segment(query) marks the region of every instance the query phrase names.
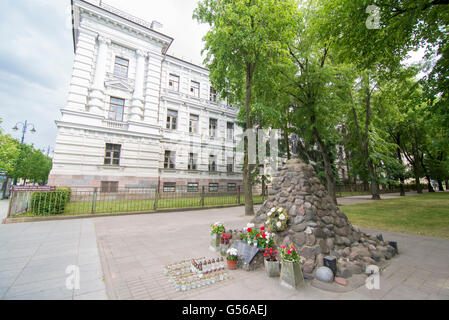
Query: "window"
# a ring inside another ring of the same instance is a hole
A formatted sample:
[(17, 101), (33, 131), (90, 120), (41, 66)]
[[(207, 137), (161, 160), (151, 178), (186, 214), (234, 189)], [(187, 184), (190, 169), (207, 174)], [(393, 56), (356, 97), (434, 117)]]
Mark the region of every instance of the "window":
[(234, 138), (234, 123), (230, 122), (227, 122), (227, 139), (229, 140), (233, 140)]
[(118, 181), (101, 181), (101, 192), (103, 193), (107, 193), (118, 192)]
[(210, 101), (213, 102), (217, 102), (217, 94), (215, 89), (211, 86), (210, 89)]
[(192, 80), (191, 82), (190, 91), (191, 95), (192, 95), (198, 98), (200, 97), (200, 83)]
[(197, 192), (199, 191), (199, 187), (198, 183), (188, 183), (187, 188), (187, 192)]
[(126, 100), (118, 98), (112, 97), (110, 99), (110, 107), (108, 115), (108, 119), (111, 120), (119, 121), (123, 121), (123, 117), (125, 101)]
[(217, 129), (217, 119), (210, 119), (209, 122), (209, 136), (212, 138), (216, 137)]
[(175, 169), (175, 152), (166, 150), (165, 152), (164, 161), (164, 168), (167, 169)]
[(167, 120), (166, 127), (167, 129), (176, 130), (177, 126), (177, 122), (178, 112), (173, 110), (167, 110)]
[(104, 163), (106, 165), (117, 165), (117, 167), (120, 163), (120, 161), (121, 145), (115, 144), (111, 144), (107, 143), (105, 152)]
[(236, 185), (235, 183), (228, 183), (227, 187), (227, 191), (235, 191), (237, 190)]
[(218, 183), (209, 183), (209, 192), (218, 192), (218, 185), (219, 187)]
[(114, 75), (117, 76), (125, 78), (129, 77), (128, 76), (129, 60), (118, 57), (115, 57), (114, 71)]
[(197, 170), (197, 158), (196, 154), (193, 153), (189, 153), (188, 166), (188, 170)]
[(176, 190), (176, 183), (172, 182), (164, 182), (163, 187), (163, 192), (175, 192)]
[(217, 163), (216, 156), (214, 155), (210, 155), (209, 160), (209, 171), (211, 172), (213, 172), (217, 171)]
[(169, 89), (175, 91), (179, 91), (179, 76), (173, 74), (169, 74)]
[(198, 129), (199, 117), (198, 115), (190, 114), (189, 123), (189, 133), (197, 134), (198, 133)]
[(227, 157), (227, 172), (230, 173), (234, 172), (234, 158), (232, 157)]

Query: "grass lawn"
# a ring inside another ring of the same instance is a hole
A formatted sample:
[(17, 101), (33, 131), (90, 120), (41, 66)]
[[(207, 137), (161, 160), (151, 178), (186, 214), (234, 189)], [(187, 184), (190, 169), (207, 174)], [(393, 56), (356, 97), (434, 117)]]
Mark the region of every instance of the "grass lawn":
[(340, 208), (348, 217), (352, 224), (362, 227), (422, 235), (444, 238), (449, 238), (449, 193), (426, 193), (421, 195), (404, 197), (377, 201), (361, 204), (342, 206)]

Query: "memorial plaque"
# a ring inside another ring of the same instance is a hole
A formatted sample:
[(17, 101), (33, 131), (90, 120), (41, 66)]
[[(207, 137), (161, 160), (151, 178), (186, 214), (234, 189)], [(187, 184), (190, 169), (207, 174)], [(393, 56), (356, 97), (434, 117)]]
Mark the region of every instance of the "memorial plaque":
[(260, 248), (249, 245), (247, 243), (240, 241), (235, 241), (231, 246), (231, 248), (236, 248), (238, 252), (239, 259), (245, 263), (250, 264), (253, 260), (257, 253), (261, 251)]

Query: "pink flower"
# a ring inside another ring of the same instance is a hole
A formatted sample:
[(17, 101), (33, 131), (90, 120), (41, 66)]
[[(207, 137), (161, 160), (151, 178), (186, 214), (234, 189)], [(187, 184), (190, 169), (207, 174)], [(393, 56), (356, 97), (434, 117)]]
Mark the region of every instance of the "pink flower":
[(290, 249), (289, 251), (288, 249), (287, 254), (291, 254), (292, 253)]

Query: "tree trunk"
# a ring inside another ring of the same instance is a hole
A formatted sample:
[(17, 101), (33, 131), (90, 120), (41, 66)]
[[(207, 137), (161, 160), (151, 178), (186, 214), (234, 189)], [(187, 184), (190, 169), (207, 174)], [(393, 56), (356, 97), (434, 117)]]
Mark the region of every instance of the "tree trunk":
[(290, 148), (289, 143), (289, 139), (287, 131), (286, 130), (284, 132), (283, 131), (284, 141), (286, 148), (287, 159), (290, 160), (291, 158)]
[(438, 180), (438, 185), (439, 191), (444, 191), (444, 188), (441, 180)]
[[(334, 203), (335, 204), (337, 204), (336, 193), (336, 184), (334, 174), (332, 168), (328, 150), (327, 146), (325, 144), (322, 140), (318, 132), (318, 131), (315, 126), (313, 129), (313, 134), (315, 138), (315, 140), (319, 147), (320, 148), (324, 164), (328, 192)], [(314, 119), (312, 119), (313, 123)]]
[(428, 182), (427, 184), (428, 190), (428, 192), (435, 192), (435, 190), (433, 188), (430, 177), (427, 175), (426, 174), (426, 178)]
[(381, 200), (379, 193), (379, 186), (376, 178), (376, 174), (375, 167), (372, 163), (370, 159), (368, 162), (368, 168), (370, 176), (371, 181), (370, 182), (370, 189), (372, 196), (372, 200)]
[(266, 194), (266, 189), (265, 176), (262, 176), (262, 194), (261, 194), (263, 198)]
[[(400, 178), (400, 196), (405, 196), (404, 183), (404, 176), (402, 173), (399, 178)], [(403, 164), (401, 154), (400, 148), (398, 147), (396, 151), (397, 151), (397, 153), (398, 161), (402, 164)], [(400, 137), (399, 133), (397, 139), (398, 145), (400, 145)]]
[[(248, 140), (246, 137), (244, 160), (244, 165), (243, 172), (244, 178), (245, 200), (245, 215), (248, 216), (254, 215), (253, 201), (252, 196), (252, 187), (251, 174), (252, 164), (249, 164), (249, 155)], [(251, 103), (252, 89), (252, 80), (254, 71), (254, 67), (248, 62), (246, 65), (246, 89), (245, 108), (246, 128), (247, 132), (252, 129), (252, 126), (250, 116)]]
[(414, 170), (415, 180), (417, 192), (418, 194), (422, 194), (423, 193), (419, 175), (418, 170), (415, 165)]

